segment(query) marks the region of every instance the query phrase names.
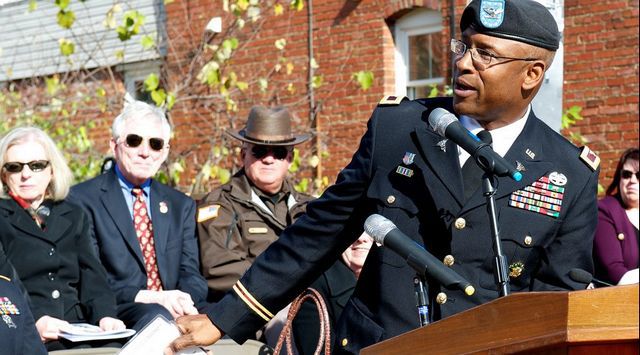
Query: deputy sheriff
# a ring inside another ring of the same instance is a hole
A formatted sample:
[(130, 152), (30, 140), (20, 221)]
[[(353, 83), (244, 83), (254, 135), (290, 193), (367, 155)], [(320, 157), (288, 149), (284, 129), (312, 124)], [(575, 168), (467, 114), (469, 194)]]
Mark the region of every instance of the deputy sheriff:
[[(170, 345), (173, 351), (192, 344), (208, 344), (217, 341), (223, 333), (241, 343), (305, 287), (354, 240), (369, 215), (376, 213), (383, 215), (475, 287), (474, 295), (444, 288), (437, 280), (427, 279), (432, 321), (447, 317), (497, 298), (500, 288), (496, 285), (490, 223), (479, 177), (467, 179), (468, 154), (429, 127), (426, 119), (436, 107), (443, 108), (455, 114), (463, 125), (475, 132), (486, 129), (492, 137), (493, 149), (522, 173), (520, 182), (507, 177), (497, 177), (496, 210), (512, 292), (585, 289), (586, 285), (569, 277), (570, 270), (576, 268), (592, 272), (592, 245), (597, 215), (598, 157), (586, 147), (579, 149), (541, 121), (532, 110), (531, 104), (559, 47), (560, 35), (555, 20), (544, 6), (533, 0), (473, 0), (464, 10), (460, 22), (461, 38), (450, 41), (453, 60), (453, 98), (407, 100), (400, 97), (388, 98), (374, 110), (368, 128), (350, 164), (342, 170), (335, 184), (308, 206), (307, 214), (280, 235), (280, 239), (259, 257), (249, 271), (219, 303), (209, 306), (202, 315), (180, 318), (176, 321), (184, 334)], [(386, 247), (373, 246), (370, 252), (353, 295), (343, 312), (338, 326), (336, 353), (358, 354), (362, 348), (420, 327), (412, 280), (415, 273), (405, 260)]]
[(296, 135), (292, 133), (291, 122), (292, 118), (288, 109), (284, 107), (269, 108), (262, 106), (255, 106), (250, 111), (245, 128), (239, 131), (228, 130), (227, 134), (242, 142), (241, 155), (244, 167), (227, 182), (204, 197), (199, 204), (197, 216), (197, 228), (200, 245), (202, 272), (208, 281), (209, 301), (217, 301), (235, 284), (254, 261), (269, 245), (278, 239), (283, 230), (305, 212), (306, 205), (312, 198), (295, 190), (293, 184), (287, 177), (293, 158), (293, 147), (309, 139), (307, 134)]

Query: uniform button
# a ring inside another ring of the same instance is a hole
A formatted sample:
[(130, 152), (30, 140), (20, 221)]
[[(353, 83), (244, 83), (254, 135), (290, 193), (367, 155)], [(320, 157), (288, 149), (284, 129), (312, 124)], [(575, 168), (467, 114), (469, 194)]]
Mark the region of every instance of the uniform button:
[(618, 240), (622, 241), (623, 239), (624, 241), (625, 237), (623, 233), (619, 233), (617, 236)]
[(55, 253), (55, 248), (51, 248), (49, 252), (49, 256), (53, 256)]
[(466, 221), (464, 218), (460, 217), (461, 218), (457, 218), (454, 223), (455, 228), (459, 230), (464, 229), (466, 226)]
[(442, 292), (441, 292), (437, 294), (436, 298), (436, 302), (441, 305), (447, 302), (447, 297), (446, 293)]
[(348, 340), (347, 338), (343, 338), (341, 342), (342, 347), (346, 347), (348, 344)]
[(391, 195), (390, 195), (387, 197), (387, 201), (389, 204), (393, 204), (394, 203), (396, 199), (395, 196)]
[(51, 295), (53, 299), (58, 299), (60, 296), (60, 292), (57, 290), (53, 290), (55, 291), (52, 291)]
[(525, 236), (524, 240), (524, 244), (528, 246), (532, 245), (533, 239), (531, 236), (527, 235), (528, 236)]
[(443, 260), (443, 262), (446, 266), (450, 267), (454, 264), (455, 260), (453, 256), (451, 255), (446, 255)]

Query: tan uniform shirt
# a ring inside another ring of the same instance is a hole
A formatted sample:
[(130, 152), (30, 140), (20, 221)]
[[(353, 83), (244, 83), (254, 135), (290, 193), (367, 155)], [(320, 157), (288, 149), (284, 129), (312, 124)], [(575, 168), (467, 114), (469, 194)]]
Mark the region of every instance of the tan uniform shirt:
[(283, 192), (288, 192), (289, 196), (277, 203), (288, 205), (287, 221), (278, 220), (253, 189), (244, 172), (240, 171), (229, 182), (206, 195), (198, 204), (197, 229), (200, 246), (201, 266), (203, 276), (207, 279), (209, 290), (209, 301), (217, 301), (229, 290), (251, 265), (257, 256), (276, 240), (283, 230), (305, 212), (307, 203), (313, 198), (295, 191), (289, 181), (284, 181)]

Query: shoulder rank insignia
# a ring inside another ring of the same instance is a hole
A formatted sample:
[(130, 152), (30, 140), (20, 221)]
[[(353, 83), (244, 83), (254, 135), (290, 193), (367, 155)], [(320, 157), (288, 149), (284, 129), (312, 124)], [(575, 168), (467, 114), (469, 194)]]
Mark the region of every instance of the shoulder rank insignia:
[(213, 205), (209, 205), (198, 209), (197, 217), (197, 221), (198, 223), (203, 222), (212, 218), (216, 218), (218, 215), (218, 213), (220, 205), (214, 204)]
[(407, 97), (403, 96), (390, 95), (384, 97), (380, 100), (379, 105), (399, 105), (402, 101), (402, 100), (406, 98)]
[(600, 163), (600, 159), (598, 155), (596, 154), (586, 146), (584, 146), (581, 151), (580, 158), (585, 164), (586, 164), (594, 171), (597, 169)]

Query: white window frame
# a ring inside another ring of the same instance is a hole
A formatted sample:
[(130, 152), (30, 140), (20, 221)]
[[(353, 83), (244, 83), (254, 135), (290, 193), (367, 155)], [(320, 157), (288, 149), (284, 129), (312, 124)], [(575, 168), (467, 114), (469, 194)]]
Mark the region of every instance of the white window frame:
[(396, 95), (405, 96), (410, 96), (411, 99), (415, 98), (412, 93), (408, 93), (408, 88), (412, 88), (428, 86), (434, 84), (440, 84), (444, 82), (445, 77), (438, 77), (429, 79), (415, 80), (409, 80), (409, 36), (437, 33), (441, 33), (443, 29), (441, 13), (437, 11), (424, 9), (419, 9), (413, 11), (399, 19), (395, 24), (394, 32), (395, 42), (395, 83)]
[(136, 82), (144, 82), (148, 75), (155, 72), (160, 78), (160, 61), (153, 61), (146, 61), (126, 64), (118, 66), (119, 71), (123, 72), (125, 90), (132, 97), (137, 99)]

